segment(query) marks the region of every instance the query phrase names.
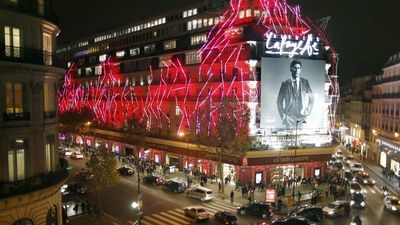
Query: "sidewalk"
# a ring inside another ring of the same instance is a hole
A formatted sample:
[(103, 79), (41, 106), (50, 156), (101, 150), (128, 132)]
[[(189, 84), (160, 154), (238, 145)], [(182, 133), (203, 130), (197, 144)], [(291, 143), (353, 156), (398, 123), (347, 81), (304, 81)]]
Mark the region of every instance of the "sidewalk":
[(367, 160), (365, 161), (360, 160), (359, 154), (352, 154), (347, 148), (342, 145), (340, 145), (336, 147), (336, 149), (340, 149), (344, 152), (345, 152), (349, 155), (353, 155), (357, 161), (358, 161), (363, 164), (364, 167), (368, 169), (378, 177), (384, 182), (386, 183), (386, 185), (390, 191), (396, 195), (400, 195), (400, 183), (399, 185), (400, 180), (394, 176), (390, 181), (388, 178), (383, 177), (382, 172), (383, 168), (380, 166), (374, 163)]

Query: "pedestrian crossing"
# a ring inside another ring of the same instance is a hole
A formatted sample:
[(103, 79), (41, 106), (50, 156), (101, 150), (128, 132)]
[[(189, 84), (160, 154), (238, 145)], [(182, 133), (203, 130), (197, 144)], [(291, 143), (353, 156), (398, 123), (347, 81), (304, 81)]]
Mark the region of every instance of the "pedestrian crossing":
[(376, 185), (371, 185), (373, 186), (365, 186), (361, 189), (363, 189), (365, 193), (370, 193), (377, 194), (375, 193), (382, 194), (383, 192), (381, 188), (380, 188)]
[[(153, 214), (152, 215), (143, 217), (140, 222), (145, 225), (187, 225), (193, 223), (193, 219), (189, 217), (184, 214), (184, 207), (178, 208)], [(194, 205), (203, 208), (210, 213), (210, 218), (212, 218), (215, 213), (219, 211), (229, 211), (236, 212), (237, 207), (240, 206), (238, 203), (232, 203), (221, 201), (215, 200), (211, 200), (213, 201), (196, 204)]]

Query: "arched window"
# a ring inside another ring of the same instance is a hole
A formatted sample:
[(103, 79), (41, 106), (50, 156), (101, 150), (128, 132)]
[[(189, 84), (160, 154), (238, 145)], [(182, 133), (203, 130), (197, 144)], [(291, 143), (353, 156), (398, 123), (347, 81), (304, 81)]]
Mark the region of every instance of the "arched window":
[(13, 223), (12, 225), (34, 225), (34, 224), (30, 219), (24, 218), (25, 219), (21, 219)]

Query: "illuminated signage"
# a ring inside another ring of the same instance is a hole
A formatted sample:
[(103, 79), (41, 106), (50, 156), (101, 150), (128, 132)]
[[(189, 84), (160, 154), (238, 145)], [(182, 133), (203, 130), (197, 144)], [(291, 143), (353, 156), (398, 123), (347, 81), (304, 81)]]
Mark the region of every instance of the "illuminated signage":
[(287, 55), (291, 57), (298, 55), (309, 55), (307, 56), (319, 55), (318, 42), (319, 44), (319, 38), (313, 38), (312, 34), (305, 36), (301, 39), (297, 38), (298, 37), (293, 38), (292, 36), (288, 35), (280, 35), (280, 39), (276, 34), (272, 33), (265, 34), (266, 38), (266, 48), (265, 52), (268, 54), (281, 55)]
[(275, 203), (276, 199), (276, 190), (272, 188), (267, 188), (265, 193), (266, 195), (266, 202), (268, 202)]

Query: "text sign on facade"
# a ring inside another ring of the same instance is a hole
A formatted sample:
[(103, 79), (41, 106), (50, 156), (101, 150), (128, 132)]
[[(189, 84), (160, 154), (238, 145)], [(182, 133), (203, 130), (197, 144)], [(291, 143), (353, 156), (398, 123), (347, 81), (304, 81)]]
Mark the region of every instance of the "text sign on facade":
[(288, 55), (290, 58), (297, 55), (304, 56), (312, 56), (319, 55), (320, 53), (318, 48), (318, 44), (320, 39), (318, 37), (314, 38), (312, 34), (307, 35), (300, 38), (295, 37), (288, 35), (281, 35), (279, 36), (270, 32), (265, 34), (266, 39), (265, 46), (265, 53), (269, 54), (278, 55)]
[(265, 194), (266, 192), (266, 202), (275, 203), (276, 201), (276, 189), (272, 188), (267, 188)]

